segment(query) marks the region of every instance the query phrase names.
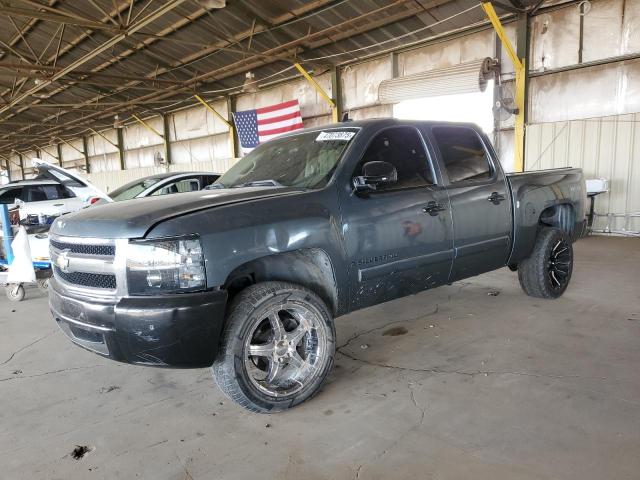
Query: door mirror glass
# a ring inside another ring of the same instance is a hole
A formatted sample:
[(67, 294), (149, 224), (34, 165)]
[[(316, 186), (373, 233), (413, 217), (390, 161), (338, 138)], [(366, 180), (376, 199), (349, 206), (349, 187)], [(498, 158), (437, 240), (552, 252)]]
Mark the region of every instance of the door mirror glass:
[(359, 192), (375, 191), (379, 188), (397, 183), (397, 171), (394, 165), (388, 162), (382, 161), (371, 161), (364, 164), (362, 170), (362, 175), (353, 178), (353, 185), (355, 190)]

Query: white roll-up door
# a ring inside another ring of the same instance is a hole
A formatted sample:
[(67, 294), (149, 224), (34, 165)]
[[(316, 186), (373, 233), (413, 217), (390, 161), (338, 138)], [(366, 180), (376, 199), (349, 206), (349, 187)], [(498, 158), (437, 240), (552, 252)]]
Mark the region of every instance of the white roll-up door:
[(385, 80), (379, 86), (378, 95), (380, 103), (385, 104), (398, 103), (405, 100), (428, 97), (477, 92), (481, 92), (486, 89), (487, 81), (493, 77), (493, 61), (490, 57), (483, 60), (460, 64), (449, 67), (433, 70), (412, 75)]

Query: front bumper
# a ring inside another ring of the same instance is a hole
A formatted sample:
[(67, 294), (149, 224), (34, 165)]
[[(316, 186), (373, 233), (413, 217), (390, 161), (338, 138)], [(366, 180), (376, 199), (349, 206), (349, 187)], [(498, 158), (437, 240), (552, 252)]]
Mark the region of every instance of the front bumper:
[(53, 277), (50, 282), (49, 295), (50, 308), (55, 320), (66, 335), (77, 345), (114, 360), (128, 363), (157, 366), (187, 368), (197, 368), (211, 366), (216, 355), (225, 312), (227, 293), (223, 290), (175, 295), (128, 297), (117, 299), (87, 298), (68, 291)]

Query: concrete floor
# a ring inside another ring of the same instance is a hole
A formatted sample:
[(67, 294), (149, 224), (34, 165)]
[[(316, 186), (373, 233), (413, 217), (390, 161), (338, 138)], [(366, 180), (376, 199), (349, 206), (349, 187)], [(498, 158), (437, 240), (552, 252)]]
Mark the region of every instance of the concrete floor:
[[(392, 478), (449, 479), (638, 479), (640, 473), (640, 239), (591, 237), (577, 243), (573, 282), (563, 297), (553, 302), (528, 298), (521, 292), (515, 274), (505, 269), (346, 316), (337, 321), (340, 349), (334, 371), (323, 391), (313, 400), (289, 412), (272, 416), (249, 414), (229, 402), (215, 389), (208, 370), (159, 370), (113, 363), (70, 344), (50, 319), (44, 295), (31, 288), (27, 300), (19, 304), (0, 301), (0, 479), (135, 479), (388, 479)], [(78, 461), (69, 455), (76, 445), (86, 445), (93, 449)]]

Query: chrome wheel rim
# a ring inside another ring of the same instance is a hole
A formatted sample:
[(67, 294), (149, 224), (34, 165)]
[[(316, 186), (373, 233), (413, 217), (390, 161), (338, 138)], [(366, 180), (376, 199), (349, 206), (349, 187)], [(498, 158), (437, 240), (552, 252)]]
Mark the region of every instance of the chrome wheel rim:
[(296, 394), (310, 384), (320, 375), (327, 348), (327, 330), (319, 312), (308, 306), (288, 301), (274, 307), (254, 320), (244, 345), (244, 365), (251, 383), (260, 391), (270, 396), (281, 397)]
[(569, 276), (571, 263), (571, 258), (570, 247), (565, 240), (559, 240), (551, 250), (548, 261), (548, 276), (550, 285), (553, 290), (560, 290), (566, 286), (569, 280)]

